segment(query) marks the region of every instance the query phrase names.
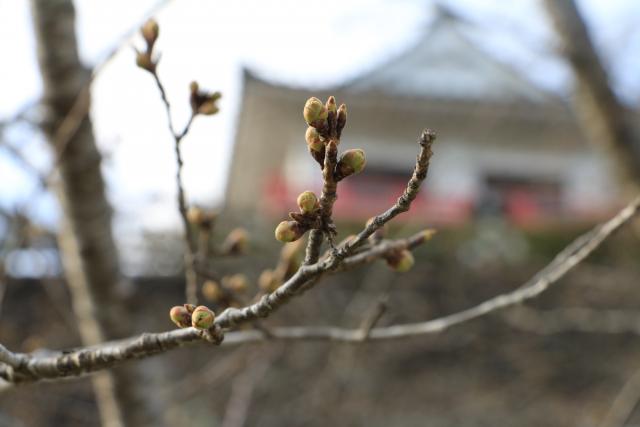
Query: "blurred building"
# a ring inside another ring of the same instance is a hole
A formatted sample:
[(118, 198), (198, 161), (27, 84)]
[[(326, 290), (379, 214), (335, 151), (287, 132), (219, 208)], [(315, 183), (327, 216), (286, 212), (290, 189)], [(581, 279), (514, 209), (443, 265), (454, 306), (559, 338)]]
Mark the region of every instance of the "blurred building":
[(465, 34), (464, 27), (471, 25), (442, 9), (421, 39), (408, 50), (343, 85), (319, 91), (290, 87), (264, 80), (249, 71), (244, 71), (244, 92), (226, 198), (229, 211), (257, 212), (278, 215), (293, 209), (297, 194), (304, 189), (319, 190), (321, 183), (320, 171), (306, 151), (302, 108), (307, 97), (335, 95), (339, 103), (347, 103), (349, 114), (340, 149), (364, 148), (369, 162), (364, 173), (341, 182), (335, 214), (344, 219), (366, 218), (388, 207), (402, 191), (414, 163), (417, 137), (425, 126), (435, 129), (439, 135), (428, 180), (414, 208), (405, 218), (455, 225), (481, 214), (504, 214), (515, 223), (527, 225), (566, 220), (591, 220), (608, 212), (616, 202), (615, 184), (604, 157), (586, 144), (568, 107), (560, 98), (539, 88), (480, 48)]

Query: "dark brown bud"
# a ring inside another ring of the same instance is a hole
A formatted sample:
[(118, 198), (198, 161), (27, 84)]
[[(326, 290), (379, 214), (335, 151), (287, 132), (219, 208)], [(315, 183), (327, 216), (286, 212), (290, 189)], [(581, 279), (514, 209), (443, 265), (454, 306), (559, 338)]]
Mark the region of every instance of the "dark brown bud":
[(337, 128), (340, 132), (343, 129), (346, 123), (347, 117), (347, 108), (345, 104), (341, 104), (337, 112)]
[(193, 80), (190, 84), (190, 102), (193, 114), (211, 115), (216, 114), (219, 110), (217, 102), (221, 97), (221, 93), (217, 92), (211, 93), (201, 90), (198, 83)]

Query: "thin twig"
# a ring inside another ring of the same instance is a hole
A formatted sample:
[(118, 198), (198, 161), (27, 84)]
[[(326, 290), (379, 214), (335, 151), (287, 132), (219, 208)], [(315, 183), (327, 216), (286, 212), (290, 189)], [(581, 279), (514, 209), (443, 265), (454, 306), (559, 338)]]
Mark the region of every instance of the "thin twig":
[(167, 96), (166, 91), (155, 69), (149, 73), (151, 73), (160, 93), (166, 111), (168, 127), (174, 140), (174, 147), (177, 167), (176, 172), (177, 200), (179, 213), (183, 224), (185, 245), (185, 257), (184, 255), (186, 285), (185, 290), (185, 295), (186, 301), (193, 304), (197, 304), (197, 291), (198, 275), (196, 267), (197, 242), (187, 215), (188, 209), (182, 176), (184, 164), (181, 147), (181, 141), (188, 133), (195, 117), (193, 110), (181, 133), (177, 132), (173, 120), (171, 112), (171, 106)]

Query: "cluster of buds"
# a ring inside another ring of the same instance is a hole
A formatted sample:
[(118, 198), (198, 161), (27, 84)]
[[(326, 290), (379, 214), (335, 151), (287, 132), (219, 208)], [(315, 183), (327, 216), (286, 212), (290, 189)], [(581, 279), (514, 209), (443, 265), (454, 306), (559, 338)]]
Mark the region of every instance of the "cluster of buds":
[(220, 110), (216, 104), (221, 97), (221, 92), (208, 92), (201, 89), (196, 81), (192, 81), (190, 84), (190, 103), (193, 115), (199, 114), (206, 115), (211, 115), (215, 114)]
[(301, 238), (305, 232), (311, 229), (315, 229), (320, 227), (320, 207), (317, 196), (312, 191), (305, 191), (298, 196), (297, 201), (299, 212), (289, 212), (290, 220), (283, 221), (275, 228), (275, 236), (277, 240), (287, 243), (295, 241)]
[(207, 330), (214, 326), (215, 316), (214, 312), (205, 306), (199, 306), (197, 307), (192, 304), (183, 304), (185, 305), (172, 307), (169, 314), (172, 321), (180, 328), (193, 327), (202, 330)]
[[(339, 144), (341, 133), (346, 123), (347, 115), (347, 108), (344, 103), (338, 108), (334, 97), (330, 96), (325, 104), (317, 98), (311, 97), (306, 102), (303, 111), (303, 117), (305, 121), (309, 126), (305, 133), (305, 139), (311, 156), (323, 167), (326, 148), (329, 139)], [(361, 166), (355, 165), (351, 174), (360, 172), (364, 166), (364, 152), (361, 150), (357, 150), (362, 158)]]
[(154, 54), (154, 47), (159, 35), (159, 27), (157, 21), (150, 19), (141, 27), (140, 31), (145, 42), (145, 49), (141, 51), (136, 50), (136, 64), (141, 68), (152, 73), (155, 73), (158, 62), (158, 58)]
[[(308, 126), (304, 136), (311, 155), (323, 169), (325, 181), (330, 181), (334, 184), (349, 176), (362, 172), (366, 163), (365, 152), (361, 149), (351, 149), (346, 151), (336, 160), (341, 133), (346, 123), (347, 115), (346, 105), (342, 104), (338, 108), (334, 97), (330, 96), (325, 103), (315, 97), (308, 98), (303, 109), (303, 117)], [(275, 230), (276, 239), (283, 242), (292, 242), (298, 240), (310, 229), (321, 229), (328, 232), (332, 232), (331, 226), (323, 216), (322, 207), (314, 193), (310, 191), (304, 191), (297, 200), (300, 212), (289, 213), (290, 219), (279, 223)], [(325, 157), (334, 158), (329, 164), (325, 166)], [(327, 217), (331, 215), (324, 213)]]

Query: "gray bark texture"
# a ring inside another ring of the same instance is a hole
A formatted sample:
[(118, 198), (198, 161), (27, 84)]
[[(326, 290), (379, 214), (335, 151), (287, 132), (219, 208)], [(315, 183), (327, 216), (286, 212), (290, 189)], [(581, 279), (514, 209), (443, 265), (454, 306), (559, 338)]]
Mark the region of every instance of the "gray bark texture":
[(634, 127), (631, 113), (617, 98), (611, 87), (608, 75), (597, 53), (584, 22), (577, 8), (574, 0), (545, 0), (544, 5), (555, 27), (563, 56), (567, 59), (575, 77), (575, 87), (573, 97), (573, 105), (581, 125), (587, 137), (595, 143), (606, 147), (619, 166), (618, 171), (627, 184), (633, 184), (636, 188), (640, 183), (640, 141), (638, 129)]
[[(38, 57), (44, 87), (42, 130), (56, 155), (59, 174), (56, 190), (63, 212), (58, 242), (66, 279), (72, 298), (73, 309), (79, 332), (84, 345), (93, 345), (112, 339), (120, 338), (130, 332), (117, 293), (120, 278), (118, 258), (111, 230), (112, 209), (105, 195), (105, 186), (100, 167), (101, 157), (96, 145), (88, 112), (90, 72), (84, 68), (79, 59), (75, 31), (75, 11), (71, 0), (32, 0), (32, 10)], [(103, 426), (140, 425), (136, 420), (141, 416), (142, 400), (135, 396), (133, 384), (135, 378), (130, 368), (102, 373), (92, 379)]]

